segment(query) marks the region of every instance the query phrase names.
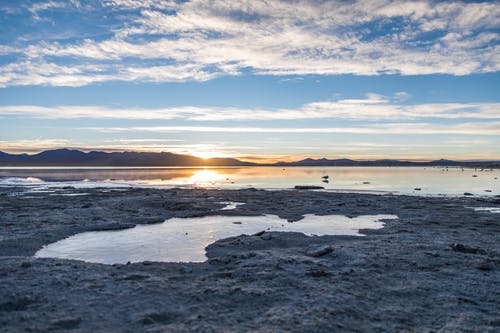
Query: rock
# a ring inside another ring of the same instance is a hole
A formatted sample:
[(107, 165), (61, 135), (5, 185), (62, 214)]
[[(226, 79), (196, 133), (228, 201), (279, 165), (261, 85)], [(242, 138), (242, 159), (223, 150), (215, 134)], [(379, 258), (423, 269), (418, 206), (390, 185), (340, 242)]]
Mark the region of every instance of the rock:
[(68, 318), (63, 318), (56, 320), (52, 322), (51, 329), (58, 330), (58, 329), (67, 330), (73, 329), (77, 327), (80, 323), (82, 318), (78, 317), (66, 317)]
[(28, 295), (27, 296), (15, 297), (13, 297), (0, 303), (0, 312), (22, 311), (25, 311), (28, 307), (30, 305), (36, 302), (37, 301), (36, 297), (35, 297)]
[(296, 185), (294, 188), (294, 189), (299, 190), (312, 190), (319, 189), (323, 189), (325, 188), (321, 186), (307, 185)]
[(155, 322), (152, 318), (148, 316), (145, 316), (139, 320), (139, 324), (140, 323), (144, 325), (150, 325), (155, 323)]
[(486, 251), (482, 249), (478, 248), (471, 247), (464, 245), (460, 243), (454, 243), (450, 245), (450, 246), (453, 251), (465, 253), (478, 254), (486, 254)]
[(22, 268), (27, 268), (32, 266), (32, 263), (28, 261), (24, 261), (26, 262), (22, 262), (21, 265)]
[(179, 270), (180, 270), (180, 272), (184, 274), (185, 273), (192, 273), (193, 271), (194, 270), (190, 267), (186, 266), (182, 266)]
[(306, 273), (307, 276), (316, 277), (327, 277), (331, 275), (332, 274), (322, 269), (310, 269), (312, 270), (308, 270)]
[(262, 236), (265, 232), (265, 230), (261, 230), (263, 231), (260, 231), (252, 235), (253, 236)]
[(122, 279), (125, 280), (140, 280), (147, 279), (151, 276), (148, 275), (140, 274), (129, 274)]
[(484, 271), (489, 271), (494, 269), (495, 267), (493, 263), (489, 261), (485, 261), (476, 266), (477, 269)]
[(269, 233), (265, 233), (261, 238), (264, 240), (270, 240), (272, 239), (272, 235)]
[(333, 252), (333, 248), (331, 246), (327, 245), (325, 246), (316, 247), (312, 248), (308, 248), (305, 253), (307, 256), (314, 257), (321, 257), (330, 253)]
[(152, 312), (147, 312), (142, 314), (139, 319), (139, 323), (140, 323), (144, 325), (149, 325), (157, 323), (163, 324), (167, 324), (173, 322), (179, 315), (178, 313), (170, 312), (162, 312), (150, 311)]
[(238, 258), (241, 259), (248, 259), (256, 256), (256, 253), (254, 252), (246, 252), (248, 253), (244, 253), (240, 254)]

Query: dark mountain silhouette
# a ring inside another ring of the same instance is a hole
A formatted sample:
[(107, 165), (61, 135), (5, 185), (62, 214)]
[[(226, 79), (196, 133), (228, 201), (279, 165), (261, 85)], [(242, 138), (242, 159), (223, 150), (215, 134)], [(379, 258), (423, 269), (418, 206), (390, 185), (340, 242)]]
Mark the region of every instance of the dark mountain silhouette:
[(110, 153), (99, 151), (83, 152), (78, 150), (62, 149), (55, 149), (41, 152), (37, 154), (30, 155), (24, 154), (17, 155), (0, 152), (0, 165), (7, 166), (38, 166), (68, 166), (72, 165), (81, 166), (244, 166), (255, 165), (254, 163), (241, 161), (233, 158), (216, 158), (204, 159), (192, 156), (177, 154), (166, 152), (157, 153), (147, 152), (110, 152)]
[(302, 160), (293, 162), (279, 162), (275, 165), (284, 166), (354, 166), (358, 163), (356, 161), (348, 159), (333, 159), (335, 160), (329, 159), (324, 158), (318, 159), (307, 158)]
[(390, 159), (359, 161), (348, 159), (328, 159), (324, 158), (318, 159), (307, 158), (302, 160), (293, 162), (278, 162), (273, 165), (280, 166), (440, 166), (444, 167), (448, 166), (450, 167), (454, 166), (492, 168), (500, 168), (500, 161), (456, 161), (443, 159), (425, 162), (405, 161)]
[(500, 168), (500, 161), (456, 161), (443, 159), (427, 162), (403, 161), (391, 159), (364, 161), (359, 161), (348, 159), (332, 159), (322, 158), (318, 159), (308, 158), (293, 162), (279, 162), (272, 164), (261, 164), (243, 161), (233, 158), (216, 158), (204, 159), (193, 156), (177, 154), (166, 152), (109, 152), (96, 151), (84, 152), (79, 150), (65, 149), (54, 149), (30, 155), (26, 154), (10, 154), (0, 151), (0, 166), (131, 166), (250, 166), (260, 165), (265, 166), (444, 166), (454, 166), (492, 168)]

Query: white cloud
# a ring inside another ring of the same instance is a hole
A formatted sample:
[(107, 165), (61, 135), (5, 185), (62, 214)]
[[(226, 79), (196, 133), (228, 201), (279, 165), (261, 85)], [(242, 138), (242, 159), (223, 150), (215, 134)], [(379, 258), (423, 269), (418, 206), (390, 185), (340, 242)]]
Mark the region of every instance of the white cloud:
[(119, 7), (131, 9), (147, 8), (162, 9), (164, 10), (169, 9), (175, 9), (177, 6), (175, 1), (165, 0), (105, 0), (104, 3), (105, 4), (112, 7)]
[(85, 64), (81, 65), (59, 65), (55, 63), (27, 61), (10, 64), (4, 66), (0, 66), (0, 87), (5, 87), (13, 85), (45, 85), (79, 87), (92, 83), (109, 81), (113, 80), (132, 81), (161, 82), (204, 81), (212, 79), (218, 76), (222, 75), (223, 71), (215, 72), (207, 72), (204, 68), (194, 64), (175, 64), (164, 66), (136, 67), (132, 66), (124, 67), (120, 65)]
[(66, 8), (68, 3), (56, 1), (48, 1), (46, 2), (41, 2), (32, 4), (28, 9), (33, 15), (37, 15), (38, 13), (39, 12), (48, 10), (53, 9), (62, 8)]
[(157, 132), (164, 133), (187, 132), (243, 133), (287, 133), (298, 134), (302, 133), (311, 134), (343, 134), (347, 133), (358, 134), (378, 134), (385, 135), (389, 134), (410, 135), (448, 134), (497, 136), (500, 131), (500, 122), (469, 122), (450, 125), (441, 125), (426, 123), (393, 123), (352, 127), (304, 127), (300, 128), (282, 127), (245, 127), (199, 126), (171, 126), (127, 127), (91, 127), (79, 128), (82, 130), (89, 130), (103, 132)]
[(47, 139), (40, 138), (36, 139), (10, 140), (0, 140), (0, 151), (17, 152), (37, 152), (42, 150), (49, 149), (67, 147), (71, 145), (72, 141), (65, 139)]
[(88, 118), (101, 119), (158, 119), (162, 120), (177, 119), (196, 121), (237, 121), (256, 120), (260, 121), (273, 120), (331, 119), (337, 119), (357, 121), (385, 121), (431, 119), (500, 119), (500, 103), (434, 103), (407, 105), (398, 103), (397, 99), (402, 98), (399, 92), (393, 100), (377, 94), (368, 94), (366, 99), (346, 99), (335, 101), (327, 101), (310, 103), (295, 109), (252, 109), (229, 107), (201, 107), (187, 106), (151, 109), (145, 108), (112, 108), (100, 106), (61, 106), (49, 107), (29, 105), (0, 106), (0, 115), (9, 115), (25, 117), (63, 119)]
[[(275, 75), (304, 74), (341, 74), (376, 75), (382, 73), (400, 73), (404, 75), (417, 75), (439, 73), (458, 75), (499, 71), (500, 67), (499, 32), (500, 3), (494, 2), (471, 3), (455, 1), (439, 3), (429, 1), (274, 1), (256, 0), (252, 1), (194, 0), (185, 2), (165, 1), (111, 0), (103, 3), (106, 11), (119, 12), (123, 20), (118, 27), (109, 28), (114, 35), (106, 40), (88, 39), (62, 43), (37, 42), (16, 48), (12, 53), (23, 53), (16, 63), (50, 63), (54, 66), (64, 67), (68, 58), (79, 63), (82, 74), (51, 73), (43, 79), (29, 71), (29, 65), (13, 72), (5, 64), (0, 70), (3, 75), (3, 86), (29, 84), (68, 85), (85, 84), (107, 80), (148, 81), (177, 81), (206, 80), (222, 75), (238, 75), (243, 68), (251, 68), (254, 73)], [(113, 69), (102, 76), (86, 68), (96, 65), (104, 65)], [(37, 11), (58, 6), (59, 2), (38, 3)]]

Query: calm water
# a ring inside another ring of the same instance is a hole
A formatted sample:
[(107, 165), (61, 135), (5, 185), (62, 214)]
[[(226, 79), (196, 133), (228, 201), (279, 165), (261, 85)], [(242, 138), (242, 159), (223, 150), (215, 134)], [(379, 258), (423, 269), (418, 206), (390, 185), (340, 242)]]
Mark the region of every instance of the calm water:
[[(447, 169), (432, 167), (425, 168), (417, 167), (247, 167), (233, 167), (229, 168), (79, 168), (18, 168), (14, 169), (0, 168), (0, 185), (20, 185), (40, 190), (48, 187), (73, 186), (81, 188), (90, 187), (127, 187), (131, 186), (150, 187), (190, 187), (241, 188), (252, 187), (270, 189), (283, 189), (292, 188), (296, 185), (319, 185), (328, 190), (389, 192), (407, 194), (430, 195), (462, 195), (467, 192), (477, 195), (500, 195), (500, 170), (482, 170), (454, 168)], [(328, 182), (323, 182), (323, 176), (329, 176)]]
[(344, 235), (361, 236), (359, 229), (369, 228), (374, 229), (382, 228), (384, 224), (381, 220), (388, 219), (397, 219), (396, 215), (369, 215), (352, 218), (340, 215), (319, 216), (308, 214), (298, 221), (291, 222), (274, 215), (252, 216), (211, 216), (191, 218), (172, 218), (160, 224), (148, 225), (139, 225), (134, 228), (118, 231), (84, 232), (45, 246), (34, 255), (38, 257), (45, 257), (65, 259), (72, 259), (107, 264), (148, 261), (173, 262), (202, 262), (206, 260), (205, 247), (220, 239), (243, 234), (253, 234), (263, 230), (291, 232), (299, 232), (309, 235)]

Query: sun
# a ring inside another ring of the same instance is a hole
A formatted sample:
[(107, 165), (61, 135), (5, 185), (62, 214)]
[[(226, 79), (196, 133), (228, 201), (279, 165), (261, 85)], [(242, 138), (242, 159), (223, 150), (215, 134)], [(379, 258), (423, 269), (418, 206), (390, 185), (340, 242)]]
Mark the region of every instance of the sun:
[(195, 152), (191, 152), (190, 155), (204, 159), (207, 159), (221, 157), (228, 157), (230, 156), (224, 153), (212, 151), (193, 151)]

